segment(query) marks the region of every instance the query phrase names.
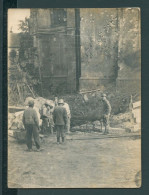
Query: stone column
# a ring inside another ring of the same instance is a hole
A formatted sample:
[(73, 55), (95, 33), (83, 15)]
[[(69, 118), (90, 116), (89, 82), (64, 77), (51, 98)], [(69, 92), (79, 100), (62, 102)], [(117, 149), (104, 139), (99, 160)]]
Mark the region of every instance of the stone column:
[(66, 48), (67, 53), (67, 57), (66, 57), (68, 65), (68, 70), (67, 85), (67, 89), (70, 93), (74, 93), (72, 92), (76, 91), (76, 59), (75, 42), (75, 9), (67, 9), (67, 19), (66, 36), (66, 44), (67, 50)]

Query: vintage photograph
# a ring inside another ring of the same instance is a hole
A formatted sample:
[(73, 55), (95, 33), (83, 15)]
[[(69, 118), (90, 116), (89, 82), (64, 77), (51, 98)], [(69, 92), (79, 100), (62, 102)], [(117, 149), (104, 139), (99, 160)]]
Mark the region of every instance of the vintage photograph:
[(8, 106), (8, 164), (7, 179), (9, 188), (141, 188), (141, 166), (141, 27), (140, 8), (127, 7), (129, 8), (57, 8), (35, 9), (8, 9)]

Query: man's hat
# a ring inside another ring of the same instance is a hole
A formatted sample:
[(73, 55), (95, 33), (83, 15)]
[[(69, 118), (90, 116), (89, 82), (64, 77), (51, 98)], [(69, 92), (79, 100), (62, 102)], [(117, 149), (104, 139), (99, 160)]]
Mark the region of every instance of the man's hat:
[(101, 97), (106, 97), (106, 94), (102, 94)]
[(47, 101), (46, 100), (45, 105), (52, 107), (50, 108), (54, 107)]
[(58, 104), (64, 104), (64, 100), (63, 99), (59, 99)]
[(34, 104), (34, 100), (29, 100), (28, 103), (29, 106), (33, 106)]

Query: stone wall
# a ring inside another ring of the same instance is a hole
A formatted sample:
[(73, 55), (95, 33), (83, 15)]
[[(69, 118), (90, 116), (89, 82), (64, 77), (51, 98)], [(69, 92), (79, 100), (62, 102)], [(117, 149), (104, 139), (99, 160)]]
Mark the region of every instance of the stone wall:
[[(87, 90), (99, 88), (104, 91), (115, 92), (131, 95), (140, 93), (141, 78), (140, 53), (140, 12), (138, 8), (93, 8), (87, 9), (79, 9), (80, 18), (79, 25), (76, 21), (76, 9), (64, 9), (64, 13), (64, 17), (60, 18), (59, 25), (57, 20), (54, 26), (52, 19), (52, 9), (31, 9), (31, 21), (34, 21), (31, 29), (31, 33), (34, 38), (34, 45), (37, 49), (38, 56), (35, 61), (36, 66), (40, 66), (42, 81), (45, 87), (50, 85), (46, 80), (53, 78), (50, 83), (54, 82), (53, 86), (57, 87), (54, 83), (60, 83), (60, 81), (64, 82), (65, 91), (70, 93), (76, 91), (76, 83), (79, 79), (79, 90)], [(76, 31), (80, 33), (80, 44), (78, 40), (76, 45)], [(79, 76), (77, 76), (77, 69), (80, 68)], [(59, 18), (63, 15), (60, 11)], [(79, 48), (81, 53), (77, 55)], [(79, 56), (79, 63), (76, 56)], [(49, 86), (47, 89), (50, 90)]]
[[(38, 51), (38, 59), (36, 59), (36, 65), (34, 66), (39, 66), (41, 76), (41, 80), (44, 90), (44, 96), (47, 90), (52, 92), (50, 93), (57, 93), (57, 91), (62, 92), (68, 92), (70, 93), (76, 91), (76, 65), (75, 42), (75, 14), (74, 9), (67, 9), (67, 15), (65, 8), (63, 13), (61, 9), (38, 9), (33, 11), (32, 16), (36, 18), (36, 26), (32, 27), (36, 30), (32, 30), (32, 34), (34, 38), (34, 44)], [(57, 21), (55, 19), (56, 17), (51, 17), (57, 13)], [(61, 17), (64, 15), (64, 18)], [(62, 90), (59, 89), (62, 88)], [(36, 10), (36, 15), (35, 13)]]
[(129, 95), (131, 94), (133, 95), (141, 93), (141, 47), (140, 40), (141, 42), (140, 33), (140, 12), (139, 8), (126, 8), (124, 9), (119, 9), (119, 35), (118, 56), (118, 64), (119, 68), (117, 80), (117, 90), (121, 91), (122, 93), (126, 91)]
[(99, 9), (80, 9), (81, 22), (80, 23), (81, 50), (81, 68), (80, 89), (85, 90), (98, 88), (108, 93), (123, 94), (125, 97), (127, 93), (127, 95), (140, 96), (141, 92), (140, 90), (141, 86), (141, 72), (140, 31), (140, 10), (137, 8), (122, 8)]
[(117, 76), (117, 68), (118, 46), (118, 27), (117, 29), (118, 23), (118, 13), (117, 9), (99, 9), (96, 8), (92, 9), (80, 9), (80, 15), (81, 19), (80, 26), (81, 48), (81, 72), (80, 85), (81, 89), (88, 87), (83, 85), (87, 82), (89, 83), (88, 88), (93, 88), (104, 86), (109, 84), (107, 83), (112, 83)]

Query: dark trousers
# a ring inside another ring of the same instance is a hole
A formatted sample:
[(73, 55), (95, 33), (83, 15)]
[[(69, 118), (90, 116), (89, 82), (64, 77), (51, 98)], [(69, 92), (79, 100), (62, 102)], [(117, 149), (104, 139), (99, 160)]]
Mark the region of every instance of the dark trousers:
[(25, 125), (26, 133), (26, 142), (28, 149), (32, 149), (32, 136), (33, 134), (34, 141), (36, 145), (36, 148), (39, 149), (40, 147), (40, 143), (38, 130), (36, 125), (31, 125), (30, 123), (29, 125)]
[(109, 124), (109, 116), (111, 115), (108, 114), (106, 115), (104, 115), (103, 118), (103, 122), (104, 126), (108, 126)]
[(62, 139), (62, 141), (64, 141), (65, 133), (64, 125), (56, 125), (57, 139), (58, 143), (60, 140), (60, 136)]
[(42, 132), (43, 134), (47, 133), (48, 129), (48, 118), (43, 118), (42, 121)]
[(43, 118), (42, 123), (42, 132), (43, 134), (48, 133), (54, 134), (53, 133), (53, 124), (49, 118)]

